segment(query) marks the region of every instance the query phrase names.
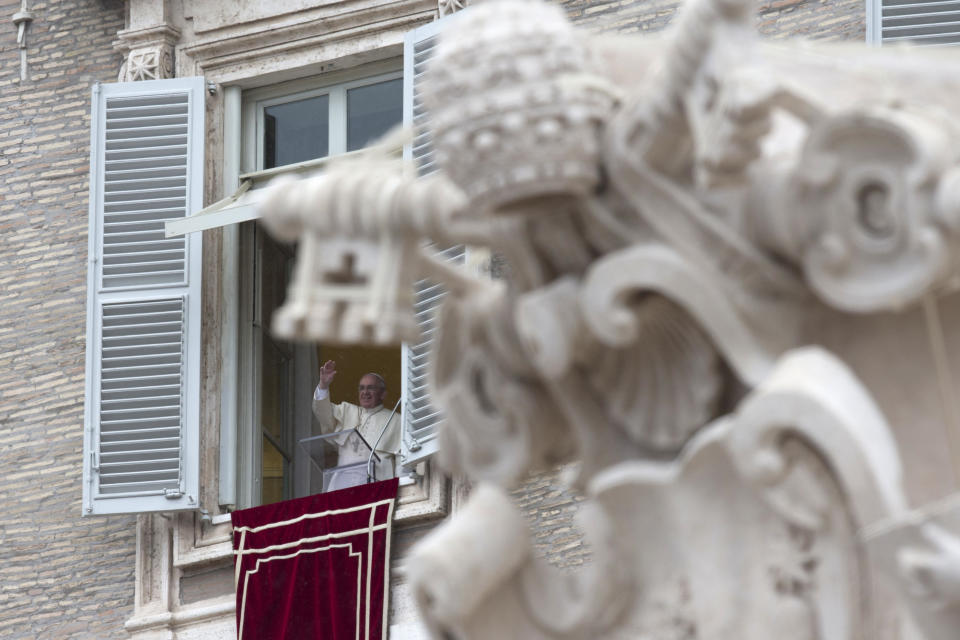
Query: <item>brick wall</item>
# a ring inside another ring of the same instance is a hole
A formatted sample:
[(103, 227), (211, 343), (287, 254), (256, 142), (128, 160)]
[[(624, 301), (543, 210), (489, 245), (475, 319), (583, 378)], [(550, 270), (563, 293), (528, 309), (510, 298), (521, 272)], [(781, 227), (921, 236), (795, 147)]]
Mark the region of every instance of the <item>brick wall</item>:
[[(755, 22), (760, 33), (768, 37), (798, 37), (837, 40), (865, 40), (865, 0), (761, 0), (755, 3)], [(596, 31), (624, 33), (654, 32), (663, 29), (675, 15), (682, 3), (671, 0), (639, 1), (633, 0), (561, 0), (561, 4), (575, 23)]]
[(583, 533), (575, 519), (579, 503), (585, 498), (582, 494), (564, 486), (561, 479), (562, 469), (555, 469), (532, 477), (513, 493), (514, 500), (524, 515), (531, 530), (534, 555), (547, 559), (550, 564), (560, 568), (574, 570), (590, 559), (590, 546), (584, 543)]
[(20, 9), (20, 0), (0, 0), (0, 319), (0, 527), (0, 637), (7, 639), (105, 639), (126, 637), (122, 623), (133, 612), (135, 521), (133, 517), (81, 518), (81, 473), (84, 383), (90, 88), (95, 80), (114, 81), (121, 61), (110, 45), (123, 23), (123, 0), (88, 0), (28, 1), (35, 19), (27, 34), (29, 81), (20, 82), (20, 54), (10, 17)]

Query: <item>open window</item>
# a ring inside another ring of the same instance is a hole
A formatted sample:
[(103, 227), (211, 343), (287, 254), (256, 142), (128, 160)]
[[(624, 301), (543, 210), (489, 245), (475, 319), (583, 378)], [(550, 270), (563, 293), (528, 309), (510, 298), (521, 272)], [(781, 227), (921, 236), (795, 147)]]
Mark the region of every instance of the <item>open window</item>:
[[(358, 151), (400, 122), (423, 127), (415, 86), (432, 51), (436, 26), (412, 32), (405, 45), (405, 63), (396, 60), (250, 90), (224, 86), (224, 151), (224, 189), (231, 196), (202, 210), (206, 83), (200, 78), (103, 85), (95, 90), (92, 125), (89, 304), (86, 409), (84, 445), (84, 514), (199, 509), (201, 354), (201, 230), (224, 227), (225, 266), (220, 306), (225, 308), (222, 373), (220, 503), (240, 507), (311, 493), (318, 486), (307, 456), (296, 443), (313, 429), (309, 403), (322, 361), (337, 360), (339, 376), (332, 392), (334, 401), (355, 399), (355, 382), (367, 370), (382, 373), (389, 387), (385, 407), (402, 397), (403, 447), (400, 463), (411, 470), (436, 450), (436, 431), (443, 417), (430, 405), (425, 373), (434, 311), (443, 293), (430, 283), (419, 283), (417, 310), (426, 341), (393, 349), (345, 349), (327, 345), (286, 344), (271, 337), (268, 320), (285, 295), (295, 248), (276, 243), (255, 226), (257, 195), (273, 175), (293, 171), (316, 171), (331, 156)], [(428, 171), (429, 149), (420, 138), (407, 153)], [(452, 259), (463, 259), (462, 247), (443, 250)]]
[[(366, 371), (378, 372), (387, 381), (388, 393), (384, 403), (388, 411), (400, 395), (400, 349), (289, 343), (275, 338), (270, 330), (271, 316), (285, 300), (297, 248), (276, 242), (252, 221), (241, 224), (239, 343), (240, 352), (238, 454), (248, 472), (238, 474), (237, 506), (248, 506), (308, 495), (320, 490), (321, 474), (300, 441), (318, 432), (311, 411), (311, 402), (321, 363), (329, 359), (337, 362), (338, 374), (331, 388), (331, 400), (357, 402), (356, 383)], [(364, 148), (402, 121), (402, 76), (397, 65), (390, 64), (347, 76), (339, 73), (246, 91), (242, 99), (243, 121), (242, 171), (245, 176), (269, 175), (316, 165), (321, 159)], [(255, 179), (254, 190), (265, 181)]]

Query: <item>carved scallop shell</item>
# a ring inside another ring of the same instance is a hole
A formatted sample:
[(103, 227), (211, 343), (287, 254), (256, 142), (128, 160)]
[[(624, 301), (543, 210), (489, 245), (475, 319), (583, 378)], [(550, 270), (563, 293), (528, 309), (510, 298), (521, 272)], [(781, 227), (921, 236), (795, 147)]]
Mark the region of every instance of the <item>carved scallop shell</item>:
[(655, 451), (672, 452), (679, 450), (692, 434), (715, 417), (722, 391), (723, 372), (720, 357), (708, 337), (691, 316), (674, 303), (659, 295), (647, 295), (631, 308), (636, 314), (640, 331), (637, 339), (627, 347), (603, 349), (588, 376), (589, 381), (606, 400), (609, 413), (637, 442)]

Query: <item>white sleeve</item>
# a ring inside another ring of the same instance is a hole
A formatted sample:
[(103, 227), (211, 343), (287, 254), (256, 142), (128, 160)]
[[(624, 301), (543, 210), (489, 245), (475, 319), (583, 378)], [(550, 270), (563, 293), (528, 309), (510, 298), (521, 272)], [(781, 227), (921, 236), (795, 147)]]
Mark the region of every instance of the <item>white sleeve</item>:
[(312, 410), (317, 419), (322, 433), (329, 433), (336, 430), (338, 421), (339, 407), (334, 408), (329, 399), (329, 391), (318, 387), (315, 391), (312, 403)]

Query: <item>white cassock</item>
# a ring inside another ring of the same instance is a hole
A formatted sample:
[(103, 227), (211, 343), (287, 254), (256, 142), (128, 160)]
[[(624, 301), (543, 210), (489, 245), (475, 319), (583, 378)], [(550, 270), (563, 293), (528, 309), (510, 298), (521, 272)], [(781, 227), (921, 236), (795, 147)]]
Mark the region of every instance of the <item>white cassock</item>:
[[(375, 468), (376, 481), (396, 477), (396, 459), (400, 452), (401, 440), (401, 416), (398, 412), (391, 417), (392, 411), (380, 405), (369, 410), (348, 402), (334, 404), (329, 401), (329, 392), (318, 387), (315, 391), (312, 406), (313, 412), (319, 423), (323, 434), (348, 429), (356, 429), (371, 447), (375, 447), (376, 452), (380, 459)], [(338, 464), (344, 464), (351, 461), (341, 459)], [(347, 452), (342, 452), (340, 457), (349, 456)]]

